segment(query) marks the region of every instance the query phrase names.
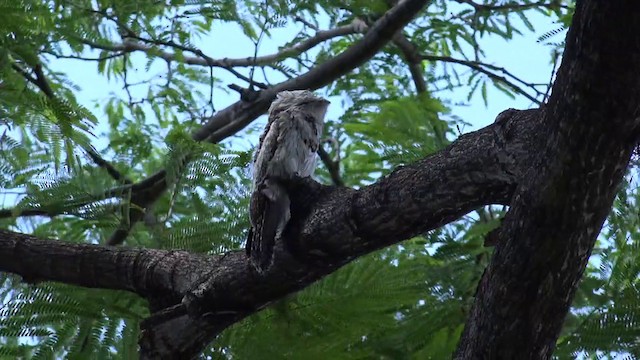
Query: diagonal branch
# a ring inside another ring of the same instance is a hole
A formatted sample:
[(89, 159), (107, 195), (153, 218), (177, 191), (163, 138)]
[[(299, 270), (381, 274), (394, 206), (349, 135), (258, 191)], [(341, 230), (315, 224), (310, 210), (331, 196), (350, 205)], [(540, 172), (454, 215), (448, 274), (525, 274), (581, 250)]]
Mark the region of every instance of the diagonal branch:
[[(330, 83), (341, 76), (345, 75), (371, 58), (401, 29), (427, 4), (428, 0), (406, 0), (393, 8), (372, 25), (362, 39), (339, 55), (317, 66), (306, 73), (262, 91), (251, 101), (240, 100), (215, 114), (199, 129), (192, 134), (192, 138), (197, 141), (207, 141), (216, 143), (236, 133), (245, 127), (266, 111), (278, 92), (284, 90), (307, 89), (315, 90)], [(166, 189), (165, 170), (161, 170), (137, 184), (138, 191), (147, 191), (142, 203), (134, 203), (141, 208), (145, 208), (154, 202)], [(126, 235), (113, 238), (109, 243), (115, 245), (123, 241)], [(131, 225), (137, 220), (132, 218)]]
[(559, 8), (568, 8), (568, 6), (557, 0), (547, 2), (545, 1), (534, 2), (522, 4), (512, 2), (508, 2), (502, 5), (497, 5), (483, 4), (477, 3), (471, 0), (454, 0), (459, 3), (467, 4), (473, 7), (475, 11), (483, 12), (494, 11), (502, 12), (503, 11), (520, 11), (537, 8), (546, 8), (550, 9)]
[[(257, 276), (241, 251), (220, 256), (220, 265), (206, 276), (196, 292), (188, 295), (182, 302), (193, 316), (180, 315), (156, 326), (144, 330), (141, 342), (144, 358), (156, 358), (168, 353), (181, 358), (188, 358), (199, 352), (217, 334), (230, 325), (286, 295), (301, 289), (361, 255), (443, 225), (483, 205), (508, 202), (524, 169), (530, 166), (529, 157), (525, 151), (530, 150), (536, 139), (537, 111), (512, 112), (513, 117), (472, 134), (464, 136), (442, 151), (414, 164), (397, 170), (374, 185), (355, 191), (350, 189), (325, 187), (308, 183), (291, 190), (294, 207), (291, 213), (303, 217), (294, 219), (291, 232), (297, 238), (289, 242), (289, 250), (278, 249), (274, 266), (266, 276)], [(204, 318), (197, 314), (211, 313)], [(303, 204), (312, 204), (310, 209)], [(224, 292), (214, 291), (223, 288)]]
[(393, 44), (399, 48), (403, 55), (408, 66), (418, 94), (424, 93), (427, 89), (427, 87), (422, 66), (422, 60), (415, 45), (409, 41), (405, 35), (399, 32), (393, 39)]
[(510, 111), (505, 119), (474, 133), (463, 136), (443, 150), (416, 163), (398, 169), (377, 183), (358, 190), (320, 185), (310, 180), (304, 180), (290, 185), (294, 216), (285, 236), (288, 250), (279, 247), (276, 252), (276, 263), (265, 276), (258, 275), (251, 267), (243, 251), (208, 257), (180, 251), (123, 248), (42, 240), (8, 231), (0, 231), (0, 271), (17, 273), (30, 282), (50, 280), (85, 286), (133, 291), (147, 298), (154, 312), (168, 307), (174, 318), (162, 312), (160, 318), (146, 322), (141, 341), (142, 358), (190, 358), (196, 355), (220, 332), (232, 324), (290, 293), (300, 290), (359, 256), (446, 224), (483, 205), (508, 202), (530, 161), (529, 150), (535, 145), (538, 110)]
[(259, 97), (252, 103), (237, 102), (213, 116), (204, 126), (193, 134), (193, 138), (198, 141), (207, 140), (213, 142), (217, 142), (242, 129), (257, 117), (265, 112), (277, 93), (283, 90), (306, 89), (317, 89), (330, 83), (339, 77), (345, 75), (371, 58), (401, 29), (426, 5), (427, 0), (405, 0), (390, 10), (371, 26), (363, 38), (345, 51), (296, 78), (278, 84), (267, 90), (261, 92)]
[(327, 169), (334, 185), (339, 186), (344, 186), (344, 183), (340, 175), (339, 162), (332, 160), (330, 156), (322, 146), (320, 146), (317, 152), (319, 157)]
[(93, 161), (97, 166), (104, 168), (107, 172), (115, 181), (120, 182), (126, 184), (132, 184), (132, 181), (125, 176), (115, 168), (112, 164), (105, 160), (96, 152), (92, 149), (85, 149), (88, 155)]
[[(544, 93), (536, 89), (535, 84), (530, 83), (523, 80), (501, 67), (479, 62), (453, 58), (448, 56), (426, 55), (421, 55), (423, 60), (434, 61), (438, 61), (463, 65), (486, 75), (494, 81), (502, 83), (508, 86), (515, 91), (515, 92), (524, 96), (535, 104), (541, 105), (541, 101), (536, 98), (544, 95)], [(520, 83), (535, 91), (536, 97), (532, 96), (514, 82), (509, 80), (508, 77)], [(485, 68), (504, 73), (507, 77), (499, 75)]]
[[(13, 69), (21, 75), (29, 82), (33, 84), (42, 91), (48, 99), (55, 100), (56, 96), (47, 79), (43, 71), (42, 65), (38, 64), (33, 67), (34, 77), (29, 74), (29, 72), (24, 69), (19, 65), (13, 62), (11, 65)], [(132, 182), (124, 176), (111, 164), (100, 156), (96, 151), (91, 148), (83, 148), (83, 149), (94, 162), (99, 166), (105, 169), (114, 180), (123, 182), (129, 184)], [(45, 214), (37, 214), (41, 216)]]

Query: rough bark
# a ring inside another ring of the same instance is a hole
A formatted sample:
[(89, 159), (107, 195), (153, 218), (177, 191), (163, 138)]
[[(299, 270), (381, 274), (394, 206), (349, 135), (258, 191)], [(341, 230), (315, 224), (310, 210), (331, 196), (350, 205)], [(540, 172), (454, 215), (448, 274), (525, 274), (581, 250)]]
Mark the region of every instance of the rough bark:
[(535, 164), (517, 190), (508, 212), (498, 233), (499, 242), (492, 260), (480, 282), (476, 298), (456, 355), (456, 359), (547, 359), (551, 357), (564, 320), (600, 229), (609, 211), (633, 149), (638, 143), (640, 83), (638, 67), (640, 62), (640, 3), (632, 0), (614, 2), (600, 1), (579, 1), (568, 36), (563, 60), (548, 104), (543, 114), (541, 131), (545, 140)]
[(538, 110), (521, 111), (509, 110), (499, 116), (496, 123), (481, 130), (461, 137), (445, 149), (414, 164), (399, 168), (375, 184), (358, 190), (320, 185), (308, 179), (289, 185), (294, 205), (292, 223), (286, 234), (287, 249), (277, 248), (275, 265), (262, 277), (253, 271), (242, 251), (207, 257), (176, 251), (106, 247), (37, 239), (31, 236), (0, 231), (0, 270), (26, 275), (28, 281), (51, 280), (91, 287), (129, 290), (148, 298), (153, 312), (183, 302), (186, 309), (167, 318), (148, 321), (141, 338), (142, 358), (186, 358), (196, 356), (221, 330), (290, 293), (300, 290), (359, 256), (443, 225), (458, 218), (482, 205), (508, 203), (530, 160), (529, 149), (537, 144)]

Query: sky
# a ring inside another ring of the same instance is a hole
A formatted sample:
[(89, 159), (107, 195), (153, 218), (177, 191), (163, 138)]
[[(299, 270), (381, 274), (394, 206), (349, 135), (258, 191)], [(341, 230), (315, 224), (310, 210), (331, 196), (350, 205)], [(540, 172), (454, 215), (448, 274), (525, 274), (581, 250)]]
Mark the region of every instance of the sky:
[[(550, 18), (531, 12), (529, 19), (537, 29), (534, 33), (530, 33), (507, 40), (495, 36), (482, 38), (481, 45), (487, 55), (487, 63), (503, 67), (524, 80), (534, 83), (548, 83), (552, 72), (550, 47), (536, 41), (539, 36), (558, 27)], [(75, 92), (78, 102), (92, 111), (99, 121), (97, 128), (92, 132), (96, 135), (91, 144), (100, 151), (108, 148), (108, 141), (104, 134), (108, 129), (106, 116), (104, 110), (107, 100), (115, 93), (123, 97), (125, 93), (121, 84), (98, 74), (98, 62), (67, 59), (50, 59), (50, 69), (67, 74), (69, 80), (81, 89)], [(467, 102), (468, 88), (437, 92), (435, 95), (456, 105), (450, 106), (452, 114), (471, 125), (460, 130), (462, 134), (484, 127), (493, 122), (497, 114), (508, 108), (525, 109), (535, 106), (531, 101), (521, 96), (512, 99), (490, 86), (488, 90), (488, 106), (478, 94)], [(209, 35), (192, 41), (199, 49), (212, 58), (237, 58), (254, 56), (254, 44), (244, 36), (238, 25), (217, 21)], [(273, 29), (270, 37), (263, 37), (257, 52), (258, 56), (271, 54), (278, 51), (279, 47), (292, 40), (304, 25), (292, 22), (283, 28)], [(129, 71), (131, 82), (147, 79), (152, 74), (166, 72), (166, 66), (163, 61), (156, 61), (147, 71), (145, 55), (137, 53), (132, 56), (138, 72)], [(237, 101), (239, 97), (236, 92), (215, 89), (213, 93), (215, 108), (219, 110)], [(239, 150), (252, 149), (257, 142), (257, 133), (250, 136), (241, 133), (226, 141), (232, 141), (233, 147)], [(214, 77), (218, 78), (224, 86), (231, 84), (246, 85), (223, 69), (214, 68)], [(335, 120), (344, 112), (340, 99), (331, 98), (332, 102), (326, 118)], [(20, 196), (7, 192), (0, 201), (0, 207), (14, 207)], [(272, 82), (285, 80), (280, 74), (273, 72), (267, 74)], [(329, 28), (328, 17), (320, 18), (319, 29)], [(258, 126), (267, 122), (263, 115), (258, 121)], [(564, 33), (552, 39), (558, 42), (563, 39)], [(110, 160), (117, 154), (107, 153), (105, 159)], [(149, 121), (156, 121), (153, 114), (148, 113)], [(237, 69), (248, 76), (248, 69)], [(201, 84), (200, 89), (208, 89), (208, 84)], [(512, 17), (513, 22), (519, 25), (519, 19)], [(462, 72), (469, 71), (463, 67), (458, 67)], [(262, 75), (257, 71), (257, 81)], [(140, 98), (146, 94), (139, 92)], [(525, 26), (517, 26), (523, 30)], [(319, 50), (315, 47), (311, 52)]]
[[(536, 27), (536, 32), (518, 36), (511, 40), (505, 40), (494, 36), (483, 39), (480, 44), (486, 52), (488, 62), (505, 68), (526, 81), (536, 83), (548, 83), (552, 72), (550, 57), (551, 48), (537, 42), (537, 37), (546, 32), (557, 27), (548, 17), (532, 13), (530, 20)], [(104, 105), (112, 92), (124, 94), (121, 84), (108, 80), (97, 73), (97, 62), (91, 62), (63, 59), (54, 59), (50, 64), (53, 69), (68, 74), (70, 80), (82, 89), (76, 93), (79, 103), (90, 109), (99, 120), (100, 124), (94, 133), (99, 134), (107, 130), (104, 112)], [(451, 106), (452, 113), (472, 126), (462, 129), (462, 133), (478, 129), (492, 123), (497, 114), (508, 108), (526, 109), (535, 106), (531, 101), (521, 96), (512, 99), (489, 86), (488, 91), (488, 105), (486, 106), (478, 93), (471, 101), (466, 101), (468, 88), (458, 89), (435, 94), (444, 99), (451, 99), (455, 103), (467, 104)], [(213, 58), (228, 58), (254, 56), (254, 44), (242, 34), (238, 25), (218, 22), (214, 26), (210, 35), (193, 41), (204, 53)], [(272, 37), (265, 37), (260, 44), (257, 56), (270, 54), (277, 51), (278, 47), (292, 39), (302, 27), (299, 22), (272, 31)], [(131, 82), (149, 77), (149, 73), (166, 71), (163, 62), (157, 61), (148, 71), (145, 71), (145, 58), (139, 53), (132, 58), (140, 64), (137, 73), (131, 75)], [(238, 94), (232, 91), (213, 90), (215, 109), (220, 110), (238, 100)], [(220, 79), (225, 84), (245, 85), (223, 69), (214, 68), (214, 76)], [(344, 111), (340, 101), (333, 101), (326, 116), (330, 119), (336, 119)], [(97, 136), (93, 144), (99, 151), (109, 145), (103, 137)], [(239, 147), (252, 147), (257, 139), (240, 137)], [(267, 74), (271, 81), (278, 81), (278, 73)], [(321, 22), (320, 27), (326, 29), (328, 25)], [(468, 69), (459, 67), (463, 72)], [(202, 84), (204, 89), (208, 84)], [(562, 34), (557, 41), (562, 39)]]

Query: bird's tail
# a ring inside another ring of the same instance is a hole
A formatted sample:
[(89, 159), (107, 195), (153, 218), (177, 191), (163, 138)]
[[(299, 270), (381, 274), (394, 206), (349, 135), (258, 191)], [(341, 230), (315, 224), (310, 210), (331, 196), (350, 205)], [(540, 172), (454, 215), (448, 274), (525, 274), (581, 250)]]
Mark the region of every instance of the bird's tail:
[(258, 191), (256, 191), (252, 197), (252, 202), (257, 201), (253, 205), (253, 210), (254, 228), (251, 229), (247, 244), (247, 252), (255, 268), (260, 272), (267, 271), (273, 261), (273, 256), (276, 239), (281, 236), (283, 230), (290, 217), (290, 201), (285, 188), (280, 185), (273, 182), (268, 182)]

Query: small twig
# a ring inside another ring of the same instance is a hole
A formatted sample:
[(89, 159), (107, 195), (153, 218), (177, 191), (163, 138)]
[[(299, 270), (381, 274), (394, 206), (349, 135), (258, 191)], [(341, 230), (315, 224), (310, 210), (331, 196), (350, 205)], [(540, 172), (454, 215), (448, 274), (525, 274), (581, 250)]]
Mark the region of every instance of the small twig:
[(140, 323), (140, 329), (145, 330), (153, 327), (178, 317), (182, 316), (187, 315), (187, 311), (186, 307), (182, 304), (177, 304), (156, 312), (152, 314)]
[(560, 55), (559, 52), (555, 52), (553, 60), (553, 62), (551, 74), (549, 79), (549, 83), (547, 84), (547, 88), (543, 97), (542, 103), (545, 103), (549, 95), (552, 88), (554, 78), (556, 70), (557, 70), (558, 60)]
[(405, 35), (400, 32), (393, 37), (392, 41), (401, 51), (409, 68), (417, 93), (420, 94), (426, 92), (427, 88), (422, 67), (422, 59), (415, 45), (408, 40)]
[(89, 157), (99, 166), (105, 169), (113, 179), (119, 182), (126, 184), (132, 184), (132, 181), (125, 176), (120, 172), (110, 163), (105, 160), (101, 157), (96, 152), (91, 149), (85, 149)]
[[(337, 186), (344, 186), (344, 182), (340, 175), (339, 165), (339, 161), (333, 161), (330, 155), (326, 152), (322, 146), (320, 146), (317, 152), (322, 162), (323, 162), (329, 173), (333, 183)], [(337, 159), (339, 160), (339, 156)]]
[(264, 21), (259, 33), (258, 39), (254, 43), (254, 52), (253, 59), (254, 63), (251, 67), (249, 75), (249, 89), (253, 91), (253, 84), (255, 69), (257, 65), (255, 63), (260, 44), (263, 38), (266, 31), (268, 25), (271, 19), (268, 13), (268, 1), (264, 1)]
[(70, 59), (88, 61), (96, 61), (98, 62), (107, 60), (115, 58), (122, 56), (126, 54), (125, 52), (116, 52), (116, 53), (105, 56), (97, 57), (95, 58), (91, 57), (87, 57), (68, 55), (64, 55), (60, 54), (50, 51), (44, 51), (42, 52), (50, 55), (53, 56), (58, 59)]
[(547, 2), (542, 1), (535, 3), (523, 4), (513, 3), (509, 3), (502, 5), (494, 5), (482, 4), (476, 3), (470, 0), (455, 0), (456, 2), (469, 5), (473, 7), (475, 11), (481, 12), (482, 11), (513, 11), (511, 10), (519, 11), (526, 10), (539, 7), (546, 8), (568, 8), (568, 6), (563, 4), (559, 1), (555, 1)]
[(250, 88), (247, 89), (235, 84), (229, 84), (228, 87), (233, 90), (239, 93), (240, 95), (241, 100), (245, 101), (250, 102), (254, 101), (259, 96), (260, 92), (252, 89)]
[(539, 106), (542, 102), (522, 89), (522, 88), (506, 78), (506, 77), (498, 75), (484, 68), (486, 67), (496, 71), (501, 71), (501, 72), (535, 91), (538, 96), (542, 96), (544, 93), (536, 89), (535, 85), (524, 81), (515, 76), (503, 68), (488, 64), (454, 58), (446, 56), (426, 55), (421, 55), (423, 60), (434, 61), (439, 61), (453, 63), (463, 65), (486, 75), (490, 78), (495, 81), (501, 82), (510, 87), (516, 92), (524, 96)]
[(305, 19), (300, 16), (296, 16), (294, 19), (294, 21), (300, 22), (306, 26), (314, 30), (318, 31), (319, 29), (317, 26), (311, 23)]

